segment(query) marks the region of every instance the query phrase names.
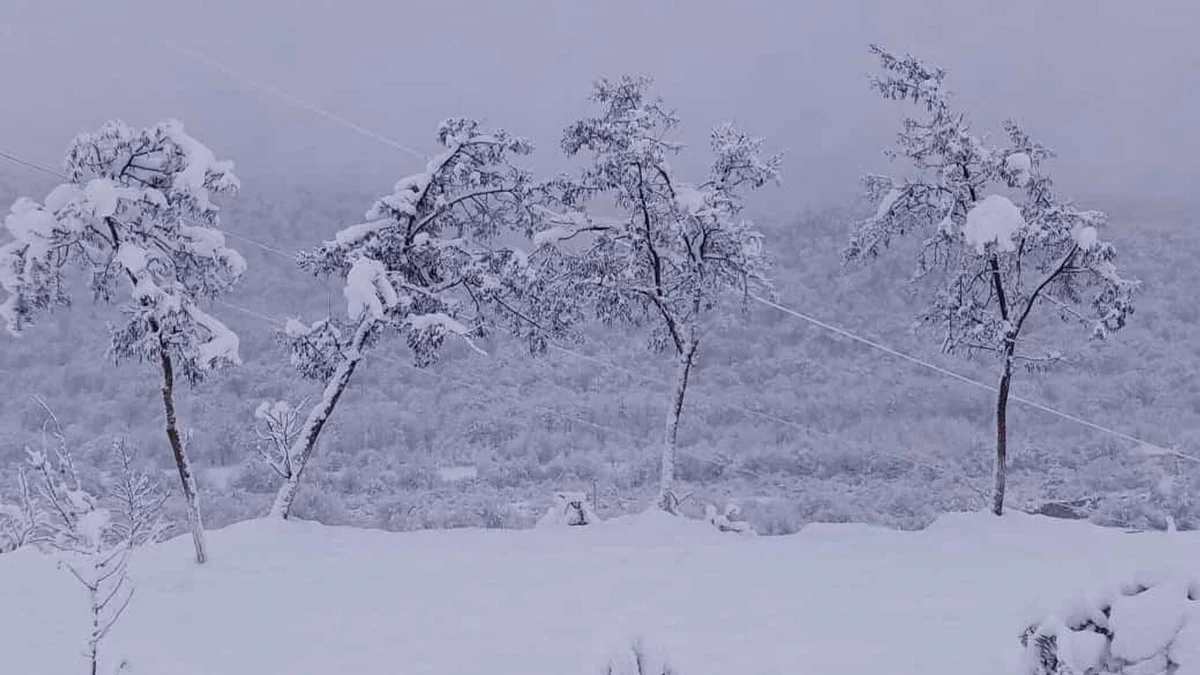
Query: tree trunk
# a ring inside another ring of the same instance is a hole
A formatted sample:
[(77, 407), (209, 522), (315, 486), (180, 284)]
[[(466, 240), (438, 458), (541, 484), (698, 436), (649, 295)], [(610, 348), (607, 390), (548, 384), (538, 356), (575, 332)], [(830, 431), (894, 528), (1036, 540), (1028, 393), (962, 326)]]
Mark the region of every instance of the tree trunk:
[(204, 564), (207, 559), (207, 555), (202, 516), (200, 508), (198, 490), (187, 453), (177, 428), (176, 413), (173, 399), (174, 381), (172, 360), (164, 345), (160, 350), (160, 360), (163, 377), (162, 397), (166, 416), (166, 433), (171, 446), (181, 483), (185, 504), (188, 524), (194, 543), (197, 563)]
[(280, 487), (269, 514), (270, 518), (287, 520), (299, 488), (301, 476), (314, 452), (321, 433), (363, 356), (363, 345), (374, 324), (364, 320), (356, 331), (349, 348), (325, 386), (321, 400), (314, 405), (307, 417), (299, 435), (289, 451), (292, 470)]
[(677, 452), (677, 437), (690, 371), (694, 363), (698, 345), (696, 339), (686, 344), (683, 353), (679, 355), (675, 390), (672, 395), (672, 402), (668, 415), (661, 461), (660, 486), (658, 501), (659, 508), (671, 514), (678, 514), (678, 499), (673, 491), (676, 456)]
[(996, 441), (995, 482), (992, 509), (992, 513), (1000, 517), (1003, 513), (1006, 488), (1007, 453), (1007, 409), (1012, 373), (1012, 360), (1011, 355), (1005, 355), (1004, 370), (999, 384), (998, 391), (996, 413)]

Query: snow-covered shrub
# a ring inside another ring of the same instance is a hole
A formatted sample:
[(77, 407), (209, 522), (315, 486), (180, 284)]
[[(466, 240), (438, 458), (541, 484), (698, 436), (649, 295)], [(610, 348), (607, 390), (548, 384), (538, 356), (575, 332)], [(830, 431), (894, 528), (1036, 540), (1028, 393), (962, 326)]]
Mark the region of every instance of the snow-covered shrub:
[(38, 545), (44, 535), (44, 515), (35, 506), (27, 474), (24, 466), (17, 466), (16, 471), (16, 496), (11, 504), (0, 501), (0, 554), (7, 553), (27, 545)]
[(730, 532), (753, 535), (755, 532), (750, 523), (742, 519), (739, 507), (734, 504), (728, 504), (722, 513), (718, 511), (715, 505), (709, 504), (705, 510), (705, 517), (707, 521), (723, 532)]
[(1200, 675), (1200, 583), (1174, 580), (1151, 584), (1133, 584), (1100, 601), (1082, 602), (1027, 628), (1020, 638), (1025, 656), (1025, 672), (1029, 675)]
[(594, 512), (584, 493), (578, 492), (556, 492), (554, 496), (554, 503), (538, 522), (538, 527), (584, 526), (598, 523), (599, 519)]
[[(135, 455), (122, 440), (113, 444), (116, 470), (101, 480), (108, 486), (104, 494), (97, 494), (84, 487), (58, 421), (51, 412), (47, 427), (52, 423), (53, 442), (44, 442), (41, 450), (27, 452), (29, 476), (25, 485), (25, 509), (33, 513), (37, 531), (28, 539), (50, 555), (85, 589), (89, 601), (90, 629), (84, 652), (93, 675), (101, 671), (100, 647), (103, 641), (124, 612), (133, 597), (133, 587), (128, 575), (128, 565), (135, 548), (155, 539), (162, 530), (161, 509), (164, 498), (149, 477), (134, 468)], [(125, 665), (121, 662), (107, 672), (118, 673)]]

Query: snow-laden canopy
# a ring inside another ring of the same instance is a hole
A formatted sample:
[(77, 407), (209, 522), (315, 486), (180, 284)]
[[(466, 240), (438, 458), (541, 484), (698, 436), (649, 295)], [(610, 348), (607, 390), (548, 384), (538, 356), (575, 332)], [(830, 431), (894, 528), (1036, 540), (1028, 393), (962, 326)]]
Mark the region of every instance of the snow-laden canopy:
[(92, 296), (112, 301), (124, 296), (127, 322), (113, 331), (113, 350), (118, 357), (147, 358), (164, 350), (179, 360), (186, 376), (194, 379), (215, 366), (238, 362), (238, 337), (199, 305), (204, 300), (216, 297), (234, 285), (246, 270), (245, 260), (225, 242), (213, 196), (232, 193), (240, 186), (229, 161), (217, 160), (212, 151), (186, 133), (182, 124), (172, 120), (139, 131), (119, 121), (110, 122), (96, 132), (78, 135), (67, 152), (67, 181), (51, 190), (41, 203), (25, 198), (16, 201), (4, 221), (5, 242), (0, 243), (0, 316), (14, 334), (50, 307), (70, 301), (64, 271), (69, 265), (88, 271)]

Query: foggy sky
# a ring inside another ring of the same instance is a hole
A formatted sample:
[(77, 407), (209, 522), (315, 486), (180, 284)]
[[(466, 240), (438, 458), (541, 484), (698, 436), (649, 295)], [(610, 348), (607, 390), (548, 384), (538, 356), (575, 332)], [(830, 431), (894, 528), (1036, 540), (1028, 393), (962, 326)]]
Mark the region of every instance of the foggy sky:
[[(360, 182), (377, 192), (420, 165), (418, 160), (292, 106), (153, 42), (158, 40), (203, 53), (385, 135), (429, 153), (435, 124), (448, 115), (472, 115), (535, 139), (543, 167), (559, 165), (558, 133), (568, 120), (588, 110), (585, 100), (593, 77), (629, 72), (651, 75), (669, 104), (683, 117), (686, 141), (702, 145), (709, 126), (732, 119), (786, 153), (784, 187), (775, 198), (792, 208), (852, 195), (863, 171), (887, 169), (880, 151), (894, 136), (902, 106), (875, 98), (865, 83), (874, 66), (866, 44), (876, 42), (938, 62), (950, 70), (949, 86), (982, 129), (1000, 135), (999, 121), (1012, 116), (1061, 154), (1055, 165), (1059, 182), (1074, 193), (1187, 197), (1200, 170), (1195, 88), (1200, 57), (1200, 8), (1191, 0), (827, 0), (645, 0), (269, 0), (113, 1), (2, 0), (0, 15), (0, 147), (56, 166), (71, 136), (115, 116), (140, 125), (175, 116), (220, 156), (234, 158), (244, 182)], [(0, 173), (25, 171), (5, 163)]]

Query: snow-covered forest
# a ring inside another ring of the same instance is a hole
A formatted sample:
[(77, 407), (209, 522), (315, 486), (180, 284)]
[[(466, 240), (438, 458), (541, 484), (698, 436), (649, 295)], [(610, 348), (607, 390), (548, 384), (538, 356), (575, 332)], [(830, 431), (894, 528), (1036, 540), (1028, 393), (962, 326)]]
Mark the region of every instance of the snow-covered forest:
[[(377, 125), (350, 100), (315, 98), (244, 69), (237, 52), (197, 51), (173, 42), (144, 45), (205, 73), (206, 88), (257, 97), (259, 107), (305, 120), (299, 142), (318, 148), (333, 135), (386, 154), (386, 169), (321, 175), (322, 150), (272, 158), (211, 106), (100, 106), (86, 125), (49, 146), (0, 137), (0, 382), (7, 384), (0, 408), (0, 672), (35, 673), (481, 672), (677, 673), (786, 672), (806, 666), (851, 673), (1200, 674), (1200, 448), (1200, 355), (1190, 331), (1199, 322), (1196, 203), (1156, 144), (1176, 132), (1181, 150), (1195, 144), (1195, 128), (1149, 130), (1139, 146), (1137, 115), (1113, 104), (1104, 133), (1122, 133), (1129, 170), (1089, 166), (1114, 149), (1065, 130), (1051, 97), (1006, 96), (977, 86), (1000, 62), (952, 48), (918, 29), (861, 30), (852, 65), (812, 71), (855, 90), (854, 142), (829, 150), (838, 133), (761, 112), (772, 105), (739, 93), (707, 107), (672, 67), (621, 58), (553, 86), (564, 105), (537, 110), (539, 126), (523, 129), (501, 74), (487, 76), (488, 101), (460, 95), (421, 99), (423, 125)], [(1119, 30), (1110, 16), (1088, 25), (1100, 32)], [(1050, 16), (1029, 35), (1065, 24)], [(525, 601), (535, 615), (505, 613)]]

